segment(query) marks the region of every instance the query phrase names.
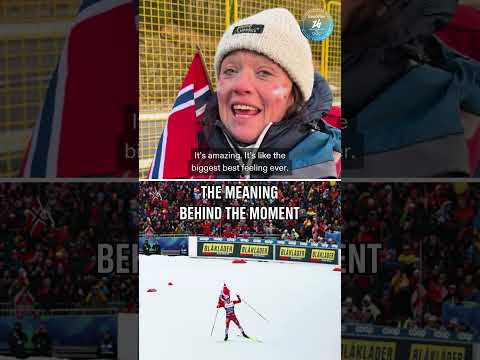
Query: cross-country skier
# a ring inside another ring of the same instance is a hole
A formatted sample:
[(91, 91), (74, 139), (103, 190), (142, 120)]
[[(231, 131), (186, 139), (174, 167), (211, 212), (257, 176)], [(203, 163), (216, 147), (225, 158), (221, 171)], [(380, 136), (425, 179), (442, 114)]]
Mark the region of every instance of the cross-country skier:
[(230, 291), (225, 284), (223, 290), (219, 298), (217, 308), (224, 308), (226, 312), (226, 321), (225, 336), (224, 340), (227, 341), (228, 339), (228, 334), (230, 321), (234, 322), (240, 330), (245, 338), (249, 338), (245, 333), (236, 316), (234, 309), (235, 305), (241, 303), (241, 298), (237, 293), (237, 300), (231, 300), (230, 295)]

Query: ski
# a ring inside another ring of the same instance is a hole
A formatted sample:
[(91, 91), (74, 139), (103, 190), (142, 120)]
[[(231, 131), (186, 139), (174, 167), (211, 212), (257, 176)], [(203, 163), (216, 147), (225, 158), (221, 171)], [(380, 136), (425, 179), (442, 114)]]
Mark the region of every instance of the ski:
[(239, 334), (237, 334), (237, 337), (239, 337), (243, 339), (248, 340), (255, 342), (261, 343), (263, 342), (259, 339), (255, 337), (249, 335), (248, 339), (243, 336)]

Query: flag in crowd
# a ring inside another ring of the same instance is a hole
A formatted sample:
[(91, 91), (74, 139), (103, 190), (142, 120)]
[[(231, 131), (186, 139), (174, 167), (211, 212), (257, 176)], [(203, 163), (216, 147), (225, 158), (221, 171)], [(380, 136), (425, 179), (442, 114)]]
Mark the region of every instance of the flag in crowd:
[(55, 224), (50, 212), (43, 207), (38, 197), (32, 202), (32, 205), (30, 209), (25, 210), (26, 222), (26, 227), (30, 235), (33, 239), (40, 238), (44, 230), (48, 225), (55, 226)]

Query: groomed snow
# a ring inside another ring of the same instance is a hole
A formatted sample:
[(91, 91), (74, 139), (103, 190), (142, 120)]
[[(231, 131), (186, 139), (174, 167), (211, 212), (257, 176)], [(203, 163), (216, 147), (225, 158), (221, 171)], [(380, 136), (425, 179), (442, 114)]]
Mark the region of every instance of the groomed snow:
[[(140, 255), (140, 295), (139, 352), (140, 360), (174, 359), (179, 360), (203, 359), (208, 360), (223, 360), (272, 359), (276, 360), (309, 359), (340, 360), (341, 325), (340, 316), (340, 272), (331, 271), (334, 266), (302, 263), (284, 263), (249, 261), (245, 264), (233, 264), (231, 260)], [(234, 323), (230, 322), (230, 339), (227, 343), (223, 341), (225, 325), (225, 311), (220, 308), (212, 337), (210, 333), (216, 310), (217, 299), (224, 282), (228, 285), (233, 295), (239, 293), (242, 298), (268, 319), (268, 324), (243, 302), (235, 306), (235, 312), (246, 333), (259, 339), (262, 343), (255, 342), (238, 337), (239, 332)], [(155, 288), (157, 292), (146, 292), (151, 288)]]

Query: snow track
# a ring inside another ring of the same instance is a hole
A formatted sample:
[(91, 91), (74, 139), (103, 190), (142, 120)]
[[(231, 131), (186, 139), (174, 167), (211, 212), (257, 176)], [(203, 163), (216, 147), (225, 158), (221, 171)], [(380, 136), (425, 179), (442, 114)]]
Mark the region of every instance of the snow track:
[[(215, 259), (199, 259), (184, 257), (146, 256), (140, 255), (140, 299), (139, 350), (140, 360), (156, 360), (160, 359), (191, 360), (195, 359), (220, 360), (273, 359), (277, 360), (310, 359), (340, 360), (340, 272), (331, 271), (335, 266), (300, 263), (283, 263), (250, 261), (245, 264), (233, 264), (231, 260)], [(232, 298), (237, 293), (259, 312), (268, 319), (268, 324), (244, 303), (236, 305), (235, 312), (246, 333), (263, 342), (250, 341), (236, 336), (239, 332), (234, 323), (230, 323), (229, 342), (223, 342), (225, 326), (225, 310), (219, 309), (213, 337), (210, 333), (215, 315), (217, 300), (224, 281), (230, 287)], [(146, 292), (151, 288), (155, 288), (158, 292)]]

